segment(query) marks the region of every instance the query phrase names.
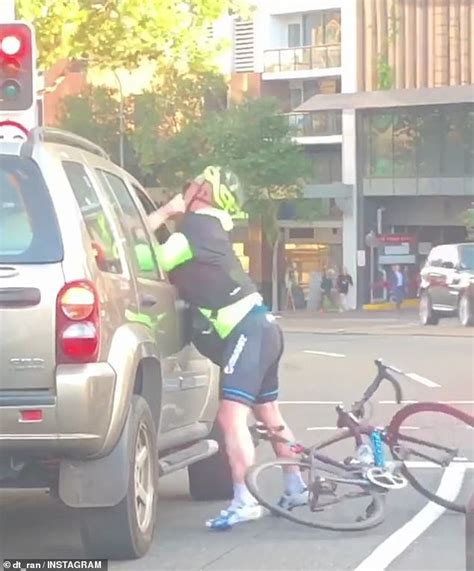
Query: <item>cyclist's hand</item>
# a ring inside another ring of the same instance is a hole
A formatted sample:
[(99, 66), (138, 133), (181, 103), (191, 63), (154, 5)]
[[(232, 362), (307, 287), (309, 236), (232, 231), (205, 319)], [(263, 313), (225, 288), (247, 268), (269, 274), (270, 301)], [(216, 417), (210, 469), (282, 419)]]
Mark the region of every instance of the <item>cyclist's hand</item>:
[(178, 214), (182, 214), (186, 211), (186, 206), (185, 201), (182, 194), (178, 194), (172, 199), (163, 207), (167, 216), (170, 218)]

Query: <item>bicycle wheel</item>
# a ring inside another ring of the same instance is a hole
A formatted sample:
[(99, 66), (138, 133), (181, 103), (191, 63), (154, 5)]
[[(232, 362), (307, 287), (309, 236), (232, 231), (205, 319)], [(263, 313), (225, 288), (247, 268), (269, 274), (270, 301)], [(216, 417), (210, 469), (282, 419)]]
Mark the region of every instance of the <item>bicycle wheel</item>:
[(396, 413), (387, 429), (387, 436), (394, 458), (402, 461), (402, 473), (417, 491), (436, 503), (448, 509), (464, 513), (474, 484), (474, 416), (446, 404), (425, 402), (409, 404)]
[[(295, 523), (310, 527), (338, 531), (359, 531), (374, 527), (383, 521), (384, 509), (384, 502), (382, 497), (364, 480), (334, 474), (324, 469), (318, 470), (315, 482), (309, 483), (309, 474), (310, 468), (309, 463), (281, 459), (270, 461), (255, 465), (247, 473), (246, 482), (249, 489), (256, 499), (273, 513)], [(284, 491), (283, 480), (283, 470), (290, 467), (298, 467), (310, 493), (310, 499), (307, 504), (294, 508), (289, 511), (279, 506), (278, 502)]]

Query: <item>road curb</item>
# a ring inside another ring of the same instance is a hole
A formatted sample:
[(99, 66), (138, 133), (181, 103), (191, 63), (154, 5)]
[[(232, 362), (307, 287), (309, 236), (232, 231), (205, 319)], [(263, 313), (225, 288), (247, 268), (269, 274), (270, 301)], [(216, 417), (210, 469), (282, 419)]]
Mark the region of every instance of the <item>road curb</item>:
[(391, 330), (387, 331), (355, 331), (339, 329), (341, 330), (316, 330), (287, 328), (282, 325), (281, 327), (284, 333), (299, 334), (326, 335), (340, 335), (371, 336), (390, 336), (392, 337), (401, 336), (437, 338), (463, 338), (474, 339), (474, 335), (453, 333), (428, 333), (404, 331), (395, 331)]
[[(384, 302), (380, 303), (376, 303), (368, 304), (363, 305), (363, 311), (395, 311), (395, 307), (393, 303), (389, 302)], [(402, 309), (417, 309), (419, 306), (419, 299), (409, 299), (402, 302)]]

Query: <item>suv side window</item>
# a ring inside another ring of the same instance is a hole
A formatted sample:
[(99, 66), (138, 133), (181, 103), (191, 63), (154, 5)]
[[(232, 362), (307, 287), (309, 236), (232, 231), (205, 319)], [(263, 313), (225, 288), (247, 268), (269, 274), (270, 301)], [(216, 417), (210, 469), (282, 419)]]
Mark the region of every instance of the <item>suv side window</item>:
[[(132, 186), (138, 198), (143, 206), (145, 211), (148, 215), (153, 212), (157, 209), (157, 205), (152, 201), (140, 187), (133, 183), (132, 182)], [(157, 240), (162, 245), (171, 235), (166, 225), (163, 225), (154, 232), (155, 236)]]
[(111, 196), (111, 200), (116, 201), (119, 205), (122, 212), (122, 222), (128, 231), (127, 236), (131, 249), (138, 275), (144, 278), (159, 280), (160, 275), (147, 230), (140, 213), (126, 185), (122, 179), (111, 173), (101, 169), (96, 169), (103, 181), (107, 191)]
[(96, 258), (97, 265), (101, 271), (117, 274), (122, 274), (122, 266), (118, 251), (116, 238), (106, 214), (101, 204), (98, 196), (90, 180), (83, 165), (72, 161), (62, 161), (63, 167), (81, 211), (86, 227), (91, 239), (93, 246), (97, 253)]

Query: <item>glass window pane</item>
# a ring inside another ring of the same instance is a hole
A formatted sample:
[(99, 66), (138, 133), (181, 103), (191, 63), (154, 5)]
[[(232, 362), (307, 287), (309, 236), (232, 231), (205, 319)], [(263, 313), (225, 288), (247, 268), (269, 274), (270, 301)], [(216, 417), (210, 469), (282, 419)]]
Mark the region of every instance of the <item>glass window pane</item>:
[(444, 144), (441, 168), (441, 175), (447, 177), (461, 177), (465, 175), (466, 169), (466, 162), (467, 146), (464, 135), (467, 116), (465, 108), (458, 106), (447, 106), (444, 110), (444, 125), (443, 134)]
[(393, 177), (393, 117), (391, 112), (384, 113), (378, 112), (371, 115), (369, 139), (370, 137), (370, 176), (377, 178), (386, 177)]
[(92, 241), (93, 246), (97, 253), (96, 258), (97, 265), (101, 271), (118, 274), (122, 272), (122, 265), (119, 256), (116, 236), (113, 231), (107, 214), (101, 205), (100, 200), (84, 168), (81, 164), (70, 161), (63, 161), (63, 167), (81, 211), (86, 227)]
[(340, 10), (335, 10), (333, 11), (327, 11), (325, 14), (325, 44), (341, 44), (341, 15)]
[(292, 48), (301, 46), (301, 24), (288, 24), (288, 47)]
[[(464, 137), (466, 148), (466, 177), (474, 177), (474, 106), (470, 105), (467, 112), (467, 118), (465, 122)], [(474, 187), (474, 180), (470, 182)]]
[[(99, 170), (105, 187), (107, 182), (112, 191), (113, 199), (118, 202), (123, 213), (122, 220), (128, 231), (127, 239), (134, 258), (135, 264), (140, 276), (149, 279), (159, 279), (159, 274), (154, 255), (152, 253), (152, 246), (146, 228), (139, 211), (133, 200), (127, 187), (123, 180), (117, 176), (107, 171)], [(142, 267), (141, 260), (143, 249), (148, 249), (150, 254), (146, 256), (149, 263), (146, 268)]]
[(394, 177), (416, 177), (417, 173), (416, 162), (416, 150), (418, 137), (417, 122), (417, 111), (396, 111), (393, 117), (393, 131)]
[(34, 162), (27, 158), (9, 155), (0, 155), (0, 263), (8, 264), (53, 263), (62, 260), (63, 252), (60, 234), (53, 206), (45, 182), (39, 169)]
[(419, 135), (418, 148), (418, 177), (433, 177), (440, 176), (442, 137), (443, 130), (441, 116), (438, 109), (430, 109), (420, 111)]

